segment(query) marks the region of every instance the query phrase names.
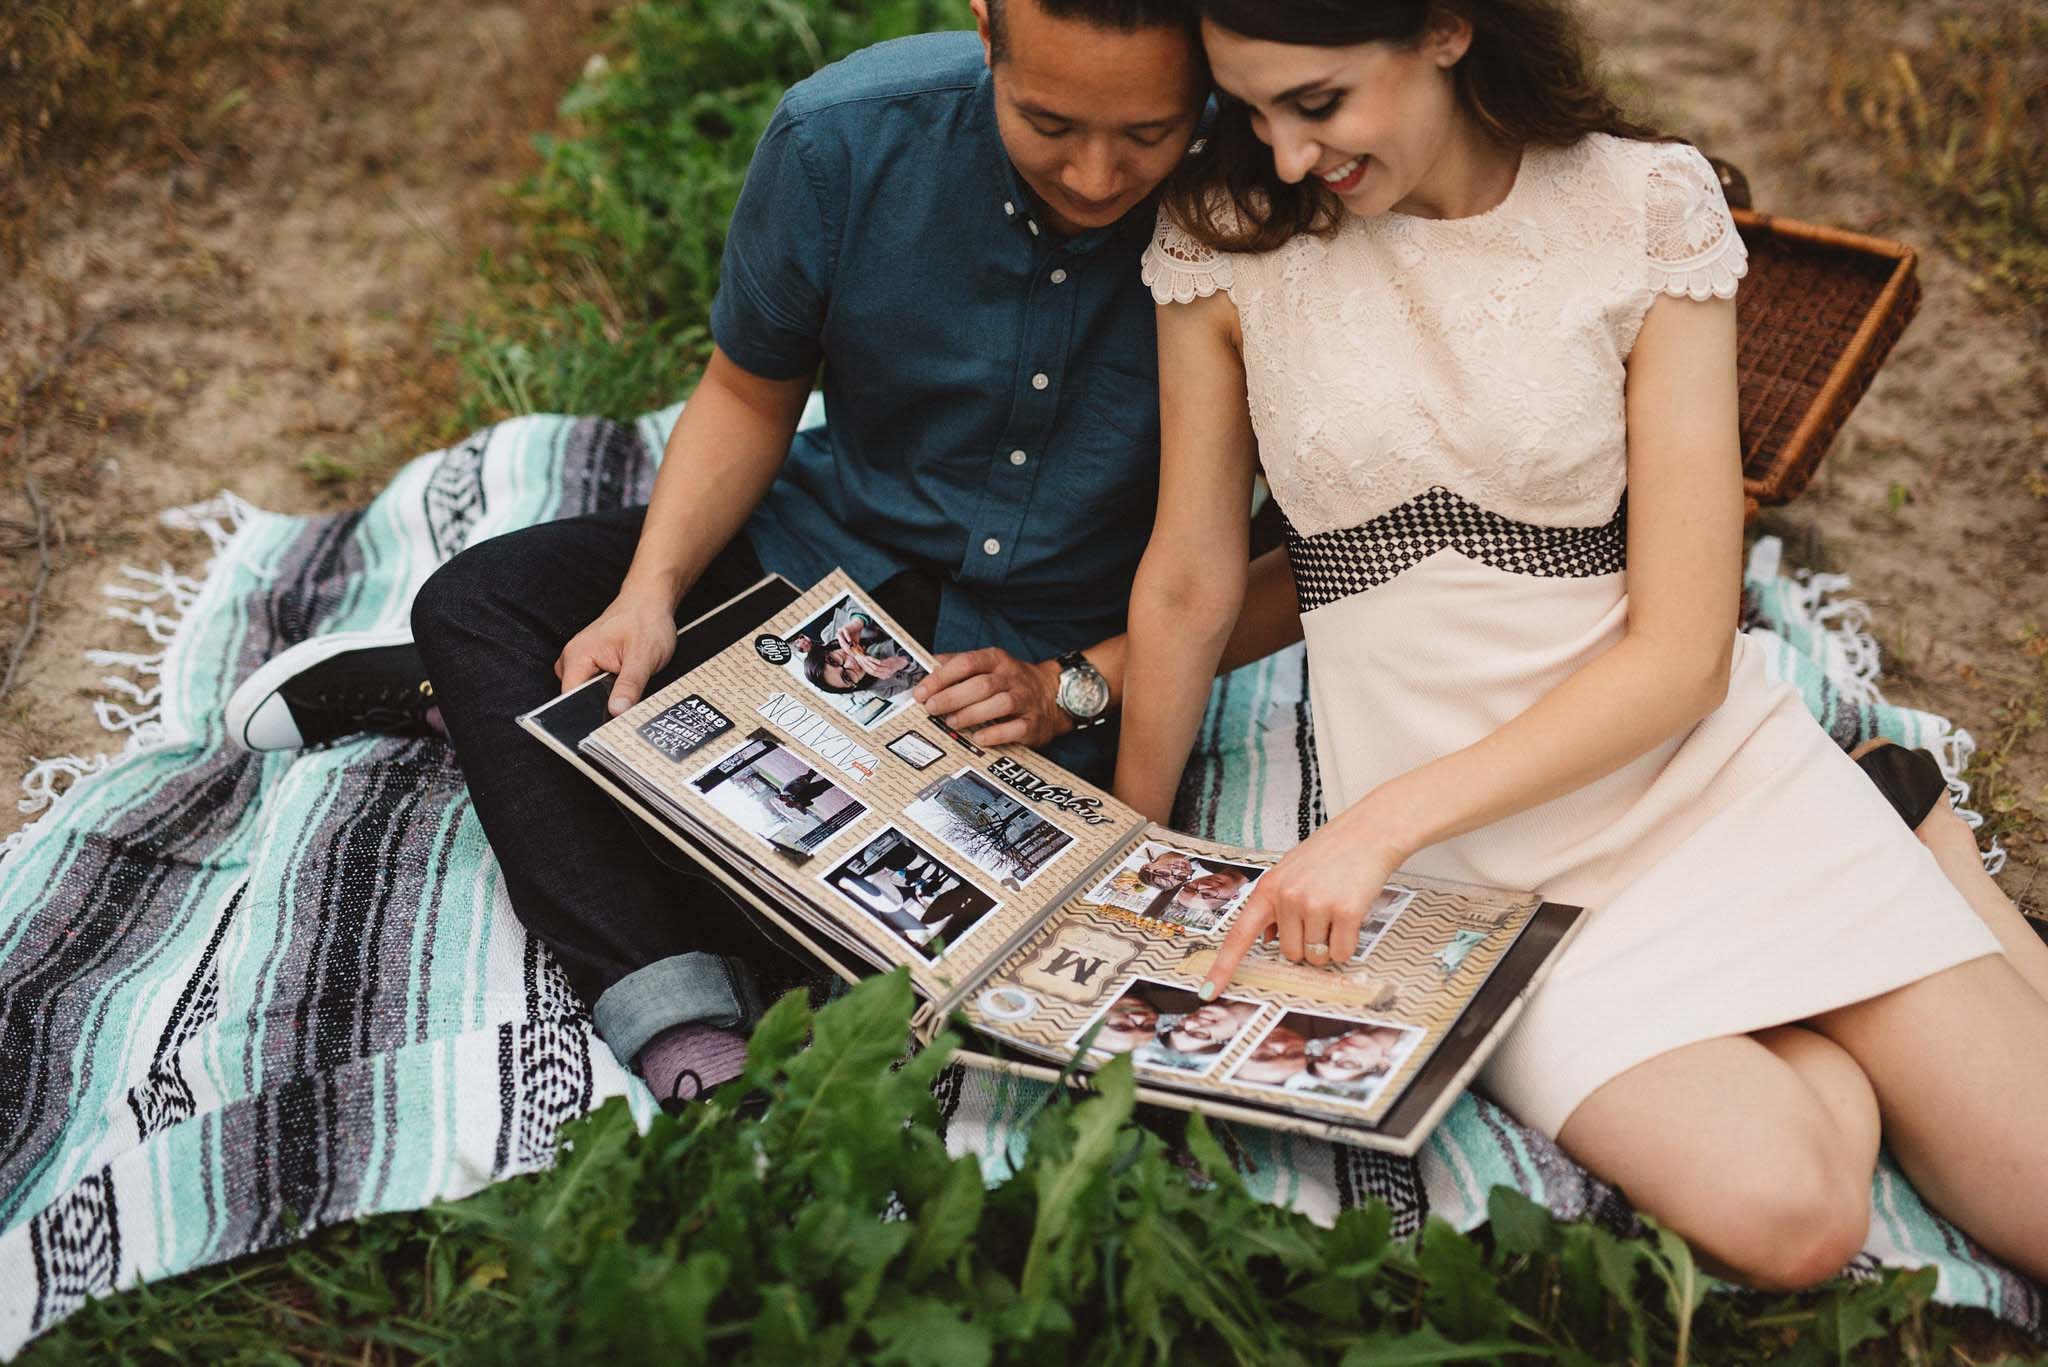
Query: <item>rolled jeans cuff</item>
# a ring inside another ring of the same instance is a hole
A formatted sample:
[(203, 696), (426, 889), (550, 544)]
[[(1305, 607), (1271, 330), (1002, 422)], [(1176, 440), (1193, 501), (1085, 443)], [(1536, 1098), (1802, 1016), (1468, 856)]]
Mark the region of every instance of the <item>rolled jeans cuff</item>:
[(698, 950), (656, 961), (619, 979), (599, 997), (593, 1009), (594, 1029), (627, 1068), (650, 1039), (673, 1026), (699, 1022), (722, 1028), (750, 1028), (759, 1018), (763, 1007), (753, 975), (743, 961)]

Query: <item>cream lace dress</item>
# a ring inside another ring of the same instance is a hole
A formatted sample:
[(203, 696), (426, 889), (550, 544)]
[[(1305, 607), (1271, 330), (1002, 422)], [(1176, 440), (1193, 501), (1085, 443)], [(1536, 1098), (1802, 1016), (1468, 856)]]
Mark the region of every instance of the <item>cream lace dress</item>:
[[(1215, 255), (1162, 219), (1143, 268), (1160, 303), (1228, 292), (1241, 319), (1250, 402), (1264, 470), (1285, 517), (1307, 642), (1317, 753), (1329, 810), (1338, 812), (1382, 782), (1490, 734), (1622, 638), (1626, 621), (1624, 365), (1647, 312), (1659, 295), (1730, 298), (1747, 261), (1711, 168), (1693, 148), (1591, 135), (1568, 149), (1528, 149), (1507, 199), (1467, 219), (1349, 218), (1332, 238), (1299, 237), (1268, 255)], [(1697, 726), (1584, 789), (1420, 853), (1408, 866), (1425, 874), (1540, 891), (1591, 910), (1580, 935), (1482, 1076), (1482, 1085), (1523, 1121), (1553, 1136), (1587, 1094), (1630, 1067), (1681, 1045), (1792, 1021), (1882, 993), (1999, 947), (1885, 801), (1738, 635), (1726, 702)]]

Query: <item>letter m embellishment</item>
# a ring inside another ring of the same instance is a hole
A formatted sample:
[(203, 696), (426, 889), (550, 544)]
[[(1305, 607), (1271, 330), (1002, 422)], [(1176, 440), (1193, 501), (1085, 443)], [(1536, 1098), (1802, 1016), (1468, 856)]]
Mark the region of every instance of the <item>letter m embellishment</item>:
[(1092, 1004), (1119, 981), (1123, 973), (1142, 951), (1142, 942), (1100, 927), (1068, 925), (1038, 947), (1035, 953), (1016, 971), (1017, 982), (1031, 990), (1079, 1005)]
[(1075, 985), (1088, 986), (1106, 961), (1102, 958), (1085, 958), (1071, 949), (1061, 949), (1044, 971), (1050, 974), (1057, 975), (1070, 969)]

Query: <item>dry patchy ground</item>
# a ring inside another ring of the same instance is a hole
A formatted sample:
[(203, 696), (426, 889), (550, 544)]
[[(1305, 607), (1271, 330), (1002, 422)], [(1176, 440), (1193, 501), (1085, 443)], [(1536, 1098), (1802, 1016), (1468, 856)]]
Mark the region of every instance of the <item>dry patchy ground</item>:
[[(529, 137), (546, 126), (591, 44), (605, 0), (504, 0), (494, 4), (254, 0), (269, 15), (236, 58), (237, 96), (208, 139), (175, 143), (175, 154), (145, 156), (75, 203), (52, 198), (39, 223), (40, 246), (0, 289), (0, 669), (37, 608), (39, 621), (0, 708), (0, 769), (6, 789), (39, 756), (98, 753), (119, 741), (98, 728), (90, 704), (103, 690), (84, 650), (147, 648), (138, 628), (106, 617), (100, 589), (122, 563), (196, 570), (205, 546), (157, 527), (156, 512), (230, 489), (261, 507), (299, 514), (364, 502), (403, 457), (451, 440), (457, 374), (441, 338), (475, 304), (478, 252), (505, 238), (501, 189), (534, 164)], [(36, 599), (42, 563), (30, 479), (46, 514), (47, 582)], [(0, 834), (28, 819), (0, 800)]]
[[(100, 688), (81, 652), (133, 639), (102, 614), (99, 588), (117, 563), (195, 565), (199, 548), (156, 529), (155, 511), (230, 488), (265, 508), (314, 512), (361, 501), (403, 456), (447, 441), (455, 377), (436, 335), (475, 301), (474, 254), (502, 236), (496, 189), (528, 164), (524, 136), (543, 127), (589, 43), (598, 1), (509, 0), (493, 7), (369, 0), (353, 7), (305, 7), (251, 58), (249, 94), (216, 138), (173, 160), (123, 173), (90, 203), (46, 225), (41, 253), (0, 291), (0, 413), (14, 412), (12, 431), (0, 427), (0, 649), (19, 639), (39, 567), (21, 473), (30, 470), (54, 516), (40, 627), (0, 708), (0, 773), (20, 773), (34, 757), (106, 749), (89, 707)], [(1847, 572), (1875, 611), (1891, 697), (1956, 717), (1987, 749), (1986, 789), (2013, 857), (2004, 883), (2024, 903), (2048, 903), (2042, 812), (2048, 812), (2048, 634), (2048, 408), (2039, 323), (1984, 296), (1974, 271), (1944, 247), (1938, 225), (1881, 173), (1872, 148), (1820, 114), (1820, 36), (1789, 10), (1757, 0), (1601, 0), (1594, 12), (1614, 64), (1673, 128), (1748, 170), (1759, 208), (1909, 240), (1922, 247), (1927, 304), (1805, 498), (1763, 522), (1788, 541), (1791, 563)], [(0, 834), (23, 820), (0, 803)]]
[[(1759, 528), (1785, 538), (1788, 564), (1849, 574), (1855, 595), (1868, 602), (1884, 657), (1883, 689), (1890, 699), (1947, 715), (1972, 732), (1982, 749), (1980, 800), (2004, 809), (1995, 822), (2010, 853), (2004, 887), (2028, 909), (2048, 915), (2048, 729), (2048, 377), (2041, 320), (1996, 304), (1974, 270), (1948, 249), (1934, 217), (1883, 173), (1876, 149), (1827, 116), (1823, 69), (1832, 35), (1801, 22), (1826, 6), (1759, 0), (1660, 0), (1649, 4), (1602, 0), (1593, 9), (1610, 61), (1674, 130), (1746, 170), (1758, 209), (1906, 241), (1919, 248), (1926, 302), (1803, 497), (1764, 515)], [(1862, 16), (1882, 19), (1884, 6), (1864, 6)]]

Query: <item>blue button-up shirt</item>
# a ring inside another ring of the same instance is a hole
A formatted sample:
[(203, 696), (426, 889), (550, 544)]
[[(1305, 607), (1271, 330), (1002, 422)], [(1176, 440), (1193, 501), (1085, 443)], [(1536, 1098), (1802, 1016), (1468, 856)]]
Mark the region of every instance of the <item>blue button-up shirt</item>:
[[(1131, 580), (1152, 524), (1157, 493), (1158, 429), (1154, 311), (1138, 270), (1157, 204), (1149, 199), (1112, 227), (1059, 239), (1016, 174), (999, 137), (989, 73), (973, 33), (925, 35), (876, 46), (825, 69), (788, 91), (757, 148), (728, 235), (712, 327), (717, 344), (741, 368), (770, 379), (810, 376), (822, 360), (828, 426), (799, 434), (780, 475), (745, 529), (764, 566), (803, 585), (840, 566), (870, 589), (913, 566), (939, 571), (944, 581), (934, 647), (945, 652), (994, 644), (1036, 661), (1122, 632)], [(1050, 753), (1092, 777), (1106, 779), (1113, 726), (1065, 737)]]

